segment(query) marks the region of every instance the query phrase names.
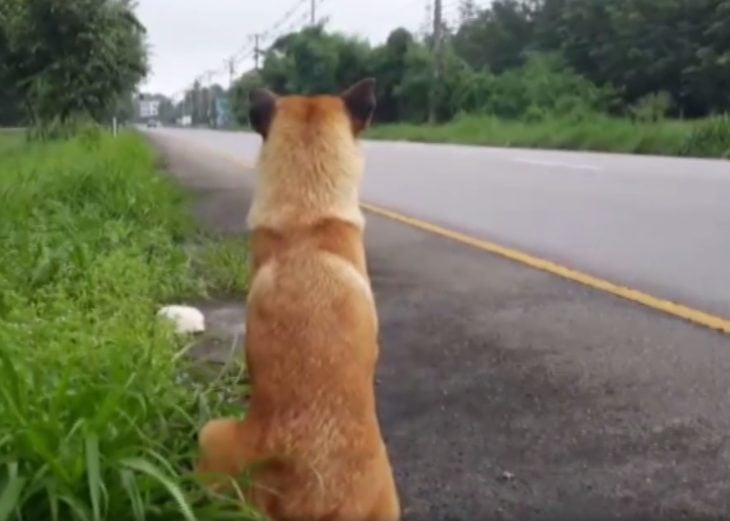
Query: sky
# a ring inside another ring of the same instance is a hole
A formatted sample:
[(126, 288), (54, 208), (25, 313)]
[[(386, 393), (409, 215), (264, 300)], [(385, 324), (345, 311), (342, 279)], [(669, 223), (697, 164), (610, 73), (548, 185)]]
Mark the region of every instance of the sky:
[[(249, 45), (253, 34), (262, 33), (276, 24), (288, 13), (292, 13), (278, 31), (291, 27), (301, 27), (308, 19), (310, 0), (138, 0), (137, 15), (148, 31), (151, 71), (141, 89), (145, 91), (174, 95), (192, 83), (195, 77), (208, 70), (221, 70), (213, 80), (228, 86), (229, 75), (224, 61)], [(383, 41), (393, 28), (402, 26), (414, 31), (421, 29), (428, 22), (427, 13), (432, 0), (316, 0), (316, 19), (327, 19), (327, 28), (361, 36), (375, 44)], [(446, 17), (456, 17), (459, 0), (443, 0)], [(251, 68), (253, 63), (249, 58), (237, 65), (237, 74)]]

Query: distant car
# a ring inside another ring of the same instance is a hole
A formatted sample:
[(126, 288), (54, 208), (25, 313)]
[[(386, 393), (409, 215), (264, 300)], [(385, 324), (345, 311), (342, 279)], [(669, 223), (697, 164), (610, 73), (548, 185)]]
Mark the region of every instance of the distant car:
[(147, 127), (149, 128), (153, 128), (160, 127), (161, 125), (159, 121), (154, 119), (151, 119), (147, 121)]

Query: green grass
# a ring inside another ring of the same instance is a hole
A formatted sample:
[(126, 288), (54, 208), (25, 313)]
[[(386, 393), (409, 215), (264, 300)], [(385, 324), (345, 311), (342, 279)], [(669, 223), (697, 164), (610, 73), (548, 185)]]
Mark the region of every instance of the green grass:
[(186, 215), (183, 194), (165, 177), (155, 172), (155, 156), (140, 136), (134, 134), (89, 136), (61, 142), (27, 144), (20, 135), (0, 134), (0, 389), (0, 520), (34, 521), (243, 519), (250, 515), (226, 500), (209, 501), (190, 475), (199, 427), (211, 417), (239, 411), (240, 391), (237, 386), (240, 367), (227, 368), (213, 383), (196, 380), (185, 354), (186, 342), (154, 317), (160, 304), (246, 287), (245, 248), (208, 240), (202, 243), (201, 258), (191, 259), (185, 244), (200, 237), (195, 226)]
[(726, 116), (696, 122), (672, 120), (642, 123), (599, 115), (590, 116), (579, 120), (563, 118), (555, 118), (534, 122), (514, 120), (502, 120), (494, 117), (467, 115), (441, 125), (392, 124), (375, 126), (368, 131), (367, 137), (371, 139), (403, 140), (408, 141), (453, 143), (495, 146), (558, 149), (708, 157), (730, 157), (730, 119)]
[(248, 291), (249, 274), (248, 253), (248, 243), (237, 237), (222, 236), (206, 234), (205, 241), (194, 257), (194, 265), (197, 271), (205, 277), (207, 286), (219, 295), (240, 295)]

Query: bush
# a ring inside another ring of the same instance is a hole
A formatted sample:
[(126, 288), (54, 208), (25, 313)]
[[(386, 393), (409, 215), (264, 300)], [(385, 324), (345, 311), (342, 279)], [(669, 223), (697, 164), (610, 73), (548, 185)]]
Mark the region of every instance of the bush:
[(463, 74), (463, 82), (459, 95), (459, 106), (464, 106), (467, 110), (509, 119), (525, 118), (529, 121), (538, 121), (547, 115), (562, 116), (601, 112), (609, 108), (614, 98), (614, 92), (608, 88), (599, 88), (567, 67), (562, 59), (557, 55), (536, 53), (531, 55), (523, 66), (509, 70), (499, 75), (484, 73)]
[(645, 122), (648, 121), (657, 121), (665, 117), (672, 107), (672, 100), (671, 95), (667, 92), (660, 92), (649, 94), (639, 99), (635, 104), (631, 106), (629, 110), (634, 119)]
[(81, 137), (83, 142), (90, 144), (94, 143), (98, 144), (100, 135), (102, 131), (102, 126), (90, 118), (79, 115), (75, 115), (63, 121), (58, 118), (54, 118), (48, 121), (38, 122), (34, 125), (27, 128), (26, 133), (27, 138), (31, 141), (42, 141), (62, 139), (69, 139), (77, 136)]

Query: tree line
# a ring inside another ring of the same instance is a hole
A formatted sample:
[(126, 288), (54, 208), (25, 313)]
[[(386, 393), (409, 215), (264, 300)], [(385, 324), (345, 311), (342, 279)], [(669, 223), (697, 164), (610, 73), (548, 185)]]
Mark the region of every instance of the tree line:
[(0, 4), (0, 92), (0, 125), (29, 124), (36, 127), (65, 126), (79, 119), (105, 120), (114, 115), (131, 116), (133, 90), (147, 72), (147, 50), (145, 44), (145, 30), (134, 14), (133, 0), (3, 0)]
[[(373, 46), (357, 38), (327, 31), (322, 27), (312, 27), (281, 37), (266, 51), (261, 69), (241, 76), (232, 91), (232, 106), (240, 122), (246, 123), (246, 93), (252, 86), (264, 84), (280, 92), (334, 92), (363, 75), (377, 76), (380, 102), (376, 119), (380, 122), (426, 122), (430, 98), (433, 94), (438, 121), (447, 121), (462, 113), (482, 113), (505, 118), (539, 119), (553, 115), (582, 117), (597, 112), (642, 119), (655, 119), (666, 116), (694, 118), (730, 111), (730, 0), (496, 0), (488, 7), (479, 7), (471, 0), (461, 3), (461, 19), (455, 27), (444, 27), (445, 39), (441, 56), (433, 53), (431, 36), (419, 37), (402, 28), (394, 30), (383, 45)], [(434, 85), (433, 73), (436, 58), (442, 70), (441, 81)]]
[[(329, 31), (320, 25), (280, 37), (265, 51), (261, 69), (241, 76), (230, 93), (232, 108), (241, 124), (246, 122), (246, 92), (254, 85), (265, 84), (281, 92), (335, 92), (366, 74), (378, 78), (378, 122), (427, 122), (432, 101), (438, 121), (447, 121), (463, 113), (486, 114), (503, 118), (538, 120), (555, 115), (579, 118), (598, 112), (641, 119), (654, 119), (666, 116), (694, 118), (730, 111), (730, 0), (497, 0), (482, 8), (472, 0), (462, 0), (460, 20), (453, 27), (445, 26), (443, 52), (435, 56), (431, 35), (418, 36), (402, 28), (395, 29), (383, 44), (374, 46), (361, 39)], [(83, 116), (102, 121), (114, 114), (130, 116), (133, 106), (132, 91), (148, 70), (144, 26), (135, 18), (133, 0), (3, 0), (0, 4), (0, 125), (23, 122), (43, 126), (55, 121), (63, 123)], [(210, 97), (220, 96), (222, 88), (195, 86), (178, 107), (165, 103), (165, 117), (171, 120), (183, 112), (193, 113), (194, 124), (210, 121)], [(434, 68), (438, 63), (442, 72), (440, 81), (434, 82)]]

